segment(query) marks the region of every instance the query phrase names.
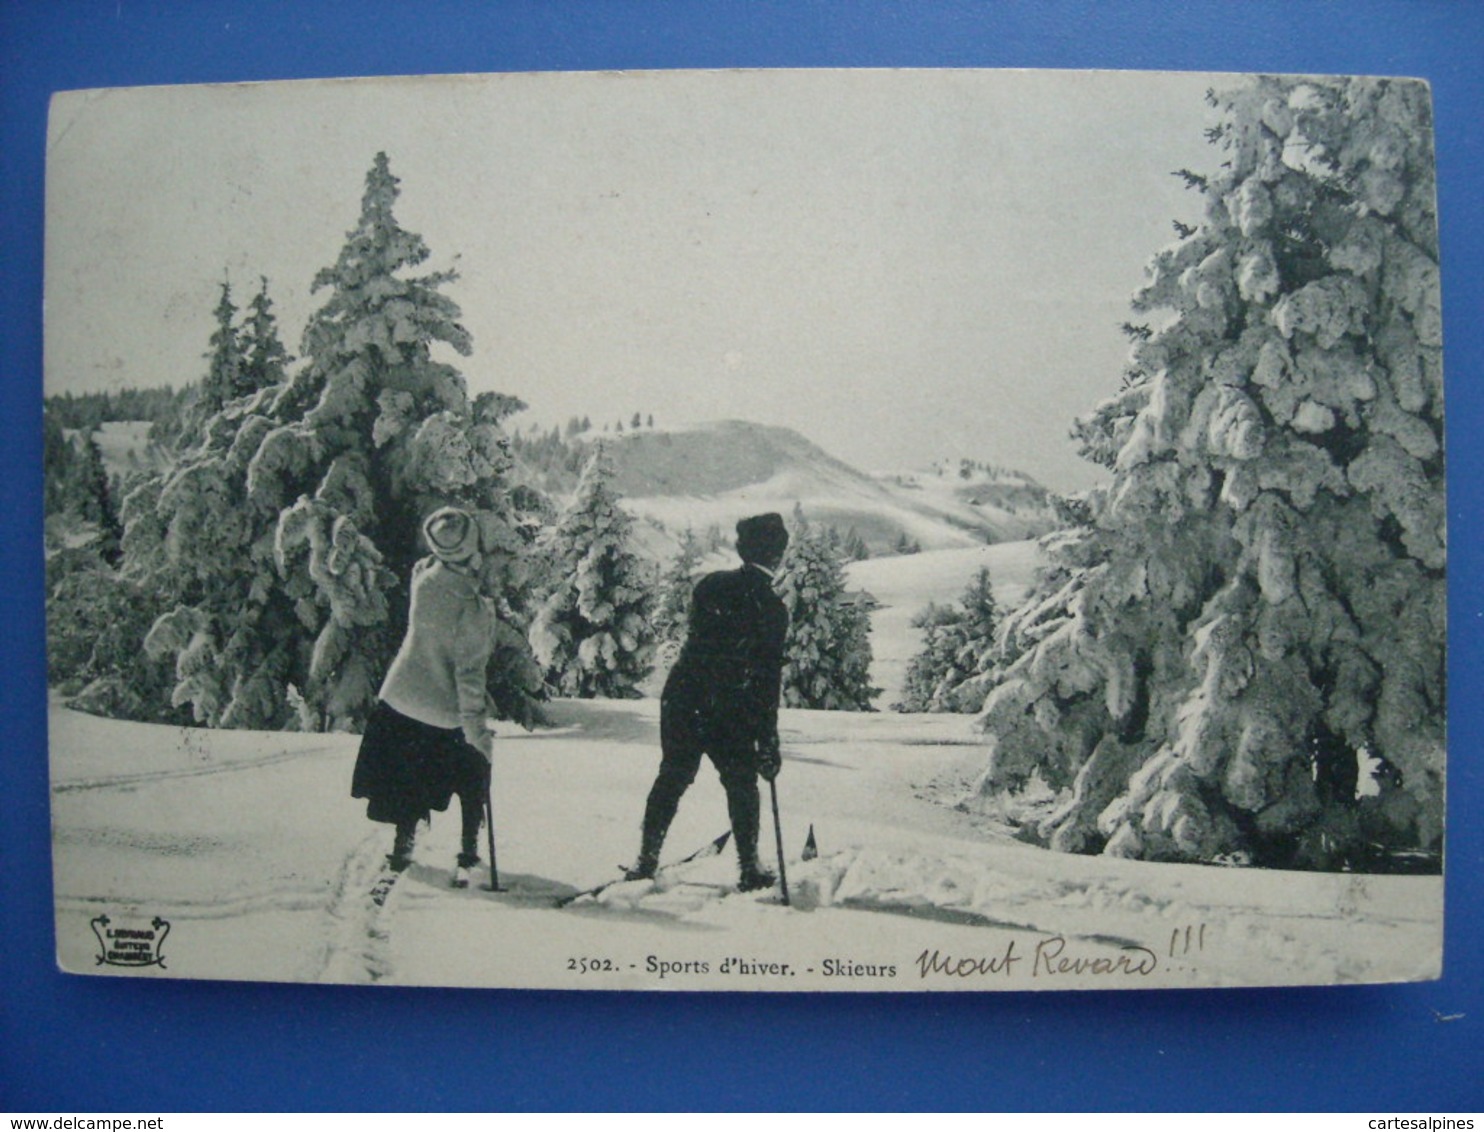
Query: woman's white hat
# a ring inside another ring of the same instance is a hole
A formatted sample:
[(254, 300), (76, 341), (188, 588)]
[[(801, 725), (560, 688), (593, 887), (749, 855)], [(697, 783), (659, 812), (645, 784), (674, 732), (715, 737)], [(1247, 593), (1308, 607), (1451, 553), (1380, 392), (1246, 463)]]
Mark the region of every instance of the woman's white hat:
[(431, 552), (442, 561), (453, 563), (466, 561), (479, 552), (479, 527), (473, 516), (465, 510), (454, 507), (442, 507), (424, 519), (423, 530), (424, 537)]

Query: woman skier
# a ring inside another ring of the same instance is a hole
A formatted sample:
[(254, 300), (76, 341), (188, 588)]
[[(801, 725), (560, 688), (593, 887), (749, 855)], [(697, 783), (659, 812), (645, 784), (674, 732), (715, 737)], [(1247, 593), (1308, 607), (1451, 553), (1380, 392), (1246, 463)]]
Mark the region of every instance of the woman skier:
[(432, 556), (419, 561), (413, 571), (407, 633), (385, 679), (362, 739), (352, 781), (352, 797), (368, 800), (367, 818), (395, 826), (394, 845), (387, 861), (392, 870), (403, 871), (411, 862), (417, 823), (446, 808), (455, 793), (459, 798), (462, 818), (461, 846), (453, 877), (454, 887), (467, 887), (470, 869), (479, 863), (477, 841), (488, 794), (493, 734), (487, 725), (486, 676), (496, 623), (494, 603), (481, 589), (482, 556), (479, 524), (471, 513), (456, 507), (444, 507), (428, 515), (421, 530)]

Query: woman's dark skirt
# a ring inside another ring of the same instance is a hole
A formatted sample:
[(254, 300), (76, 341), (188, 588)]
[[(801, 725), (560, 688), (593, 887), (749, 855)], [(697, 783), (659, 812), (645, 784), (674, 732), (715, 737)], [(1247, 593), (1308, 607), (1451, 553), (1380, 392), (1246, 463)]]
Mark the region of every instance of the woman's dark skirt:
[(351, 797), (368, 800), (367, 815), (370, 820), (406, 826), (427, 818), (432, 810), (445, 811), (453, 795), (482, 803), (487, 782), (488, 765), (479, 751), (467, 743), (460, 728), (442, 729), (407, 717), (379, 701), (365, 727), (353, 775)]

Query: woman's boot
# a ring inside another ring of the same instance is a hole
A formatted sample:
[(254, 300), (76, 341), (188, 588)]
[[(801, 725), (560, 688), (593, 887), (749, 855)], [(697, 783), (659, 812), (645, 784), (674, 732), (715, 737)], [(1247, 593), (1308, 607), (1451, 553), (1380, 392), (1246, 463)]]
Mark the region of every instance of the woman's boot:
[(393, 870), (399, 872), (404, 871), (412, 862), (412, 855), (415, 838), (416, 823), (397, 824), (392, 852), (387, 857), (387, 865)]

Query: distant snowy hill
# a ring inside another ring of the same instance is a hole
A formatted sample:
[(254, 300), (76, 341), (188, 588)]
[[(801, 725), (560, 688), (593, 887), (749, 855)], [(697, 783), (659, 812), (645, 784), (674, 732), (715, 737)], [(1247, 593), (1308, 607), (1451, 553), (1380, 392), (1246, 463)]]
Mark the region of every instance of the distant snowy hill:
[(877, 474), (876, 478), (894, 492), (903, 494), (959, 523), (984, 525), (995, 532), (994, 543), (1038, 537), (1057, 527), (1049, 490), (1030, 476), (1016, 470), (967, 461), (943, 461), (925, 471), (913, 470)]
[(675, 534), (689, 526), (699, 533), (716, 524), (726, 536), (739, 517), (768, 510), (789, 515), (798, 502), (811, 522), (835, 526), (843, 535), (854, 527), (874, 554), (890, 553), (903, 534), (926, 550), (962, 548), (1034, 537), (1055, 527), (1045, 488), (1019, 473), (976, 470), (970, 479), (939, 470), (874, 477), (845, 464), (791, 429), (728, 419), (680, 429), (641, 429), (582, 440), (602, 440), (616, 468), (615, 485), (629, 511)]

